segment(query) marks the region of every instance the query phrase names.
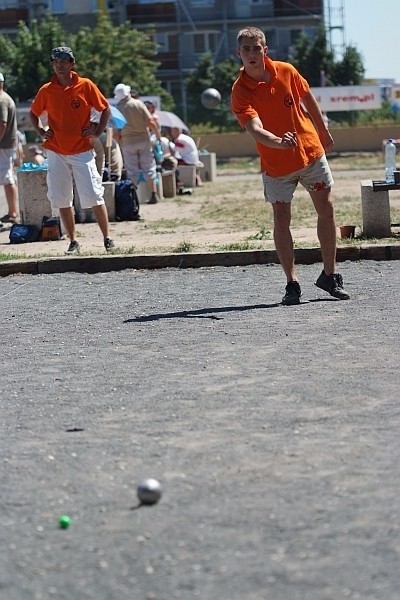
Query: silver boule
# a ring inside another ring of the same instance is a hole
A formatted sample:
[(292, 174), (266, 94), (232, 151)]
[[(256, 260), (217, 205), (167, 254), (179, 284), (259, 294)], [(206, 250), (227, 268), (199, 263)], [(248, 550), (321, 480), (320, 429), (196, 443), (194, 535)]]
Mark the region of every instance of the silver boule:
[(204, 107), (208, 109), (214, 109), (218, 107), (221, 102), (221, 94), (217, 89), (213, 88), (207, 88), (202, 92), (201, 97), (201, 101)]
[(162, 489), (161, 485), (159, 481), (153, 478), (147, 478), (140, 482), (137, 487), (137, 494), (139, 501), (143, 504), (151, 505), (156, 503), (160, 500), (162, 493)]

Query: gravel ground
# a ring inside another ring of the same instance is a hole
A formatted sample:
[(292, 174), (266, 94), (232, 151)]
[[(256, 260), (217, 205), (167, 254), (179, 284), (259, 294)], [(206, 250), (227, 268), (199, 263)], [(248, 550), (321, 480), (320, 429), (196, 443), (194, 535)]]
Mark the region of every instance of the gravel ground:
[[(399, 311), (400, 261), (340, 264), (352, 300), (339, 303), (313, 286), (322, 265), (300, 265), (304, 303), (288, 308), (279, 305), (285, 284), (279, 265), (265, 266), (122, 272), (92, 275), (71, 273), (42, 276), (14, 276), (0, 279), (1, 335), (3, 344), (1, 410), (0, 597), (5, 600), (163, 600), (199, 598), (203, 600), (398, 600), (400, 587), (399, 462)], [(143, 477), (156, 477), (164, 489), (162, 500), (152, 507), (138, 506), (135, 487)], [(71, 516), (71, 526), (64, 530), (57, 525), (60, 514)]]

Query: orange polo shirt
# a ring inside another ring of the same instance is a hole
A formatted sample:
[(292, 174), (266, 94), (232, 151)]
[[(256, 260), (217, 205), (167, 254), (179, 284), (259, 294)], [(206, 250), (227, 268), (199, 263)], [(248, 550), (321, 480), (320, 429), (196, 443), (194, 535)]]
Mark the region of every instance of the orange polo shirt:
[(270, 73), (271, 77), (270, 82), (259, 82), (249, 77), (242, 68), (239, 76), (233, 84), (231, 100), (232, 110), (243, 128), (249, 120), (259, 117), (265, 129), (281, 138), (287, 131), (297, 131), (298, 147), (282, 150), (270, 148), (256, 141), (257, 148), (261, 161), (261, 170), (273, 177), (283, 176), (303, 168), (325, 154), (317, 133), (311, 120), (307, 115), (300, 101), (309, 91), (309, 86), (307, 82), (290, 63), (274, 61), (265, 56), (265, 67)]
[(48, 125), (54, 132), (53, 139), (44, 141), (44, 147), (60, 154), (68, 155), (81, 153), (93, 148), (88, 138), (82, 136), (82, 130), (89, 127), (90, 123), (91, 109), (95, 108), (99, 113), (109, 107), (107, 99), (103, 96), (95, 84), (89, 79), (78, 76), (76, 72), (72, 71), (72, 84), (66, 87), (60, 85), (54, 73), (51, 80), (40, 88), (31, 106), (31, 110), (35, 116), (39, 117), (46, 110), (48, 117)]

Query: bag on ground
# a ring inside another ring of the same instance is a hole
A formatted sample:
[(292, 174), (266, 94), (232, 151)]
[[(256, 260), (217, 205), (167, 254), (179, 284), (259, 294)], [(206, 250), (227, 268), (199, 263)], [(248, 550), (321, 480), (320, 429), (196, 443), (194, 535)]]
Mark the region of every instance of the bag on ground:
[(140, 219), (139, 210), (139, 201), (135, 185), (133, 183), (130, 179), (126, 179), (116, 182), (115, 183), (115, 211), (116, 215), (115, 217), (116, 221), (135, 221)]
[(22, 224), (13, 224), (10, 230), (9, 239), (11, 244), (34, 242), (38, 241), (40, 237), (40, 233), (39, 229), (36, 225)]
[(57, 216), (48, 217), (44, 216), (42, 220), (42, 227), (40, 237), (41, 241), (55, 241), (60, 240), (62, 236), (60, 218)]

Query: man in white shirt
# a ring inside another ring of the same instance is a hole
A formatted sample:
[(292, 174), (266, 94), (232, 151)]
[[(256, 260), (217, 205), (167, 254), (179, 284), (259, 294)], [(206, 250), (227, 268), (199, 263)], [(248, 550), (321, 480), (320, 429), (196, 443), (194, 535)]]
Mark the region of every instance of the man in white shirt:
[[(178, 164), (187, 165), (194, 165), (199, 168), (204, 166), (200, 160), (198, 150), (195, 141), (188, 135), (183, 133), (181, 129), (177, 127), (173, 127), (171, 130), (171, 138), (175, 145), (175, 154), (178, 159)], [(196, 185), (201, 187), (202, 182), (198, 171), (196, 174)]]

